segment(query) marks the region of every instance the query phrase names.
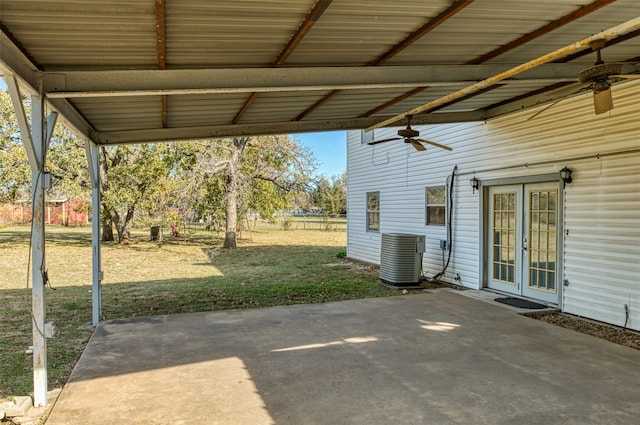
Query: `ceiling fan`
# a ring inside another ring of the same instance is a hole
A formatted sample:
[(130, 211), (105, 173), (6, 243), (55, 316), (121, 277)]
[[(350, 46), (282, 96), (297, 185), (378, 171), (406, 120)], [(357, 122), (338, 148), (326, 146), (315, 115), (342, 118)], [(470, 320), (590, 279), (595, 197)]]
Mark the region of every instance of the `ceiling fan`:
[(390, 138), (386, 139), (369, 142), (368, 145), (374, 145), (386, 142), (398, 140), (404, 140), (404, 142), (412, 145), (415, 149), (419, 151), (424, 151), (428, 149), (422, 143), (427, 144), (444, 149), (449, 151), (453, 150), (451, 147), (431, 141), (422, 139), (416, 139), (420, 134), (420, 132), (411, 128), (410, 124), (412, 116), (407, 114), (407, 127), (404, 129), (400, 129), (397, 133), (399, 137)]
[[(621, 74), (625, 63), (616, 62), (606, 63), (602, 60), (601, 51), (606, 46), (606, 39), (597, 39), (590, 42), (591, 48), (596, 52), (597, 58), (594, 65), (581, 71), (578, 76), (578, 82), (550, 92), (549, 96), (554, 98), (568, 96), (579, 92), (587, 88), (593, 91), (593, 99), (595, 114), (601, 114), (609, 111), (614, 108), (611, 87), (612, 83), (620, 79), (635, 79), (640, 78), (640, 74)], [(532, 117), (530, 119), (558, 103), (560, 99), (552, 104), (540, 111)]]

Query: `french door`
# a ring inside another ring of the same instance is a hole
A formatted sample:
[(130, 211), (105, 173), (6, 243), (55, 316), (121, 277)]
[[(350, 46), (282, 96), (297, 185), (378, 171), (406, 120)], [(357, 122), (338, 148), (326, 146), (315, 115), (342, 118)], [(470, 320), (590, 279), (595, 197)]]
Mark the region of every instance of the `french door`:
[(546, 183), (495, 186), (489, 188), (489, 229), (487, 241), (488, 286), (494, 289), (555, 304), (559, 303), (559, 275), (557, 271), (559, 238), (558, 230), (559, 208), (558, 184)]

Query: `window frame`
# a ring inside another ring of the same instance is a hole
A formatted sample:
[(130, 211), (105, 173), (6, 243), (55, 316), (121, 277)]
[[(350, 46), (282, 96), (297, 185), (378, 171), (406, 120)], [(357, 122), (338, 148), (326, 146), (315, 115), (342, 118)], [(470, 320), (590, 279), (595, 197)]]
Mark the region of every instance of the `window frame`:
[(370, 131), (365, 131), (365, 129), (361, 130), (361, 144), (366, 144), (375, 140), (375, 129)]
[[(438, 185), (436, 186), (425, 186), (425, 225), (430, 226), (446, 226), (447, 222), (447, 185)], [(442, 191), (444, 198), (441, 202), (429, 202), (429, 189), (438, 189)], [(436, 208), (443, 210), (441, 216), (443, 221), (434, 222), (430, 220), (431, 216), (430, 211)]]
[[(370, 191), (366, 193), (366, 232), (380, 232), (380, 191)], [(370, 209), (370, 198), (374, 193), (377, 198), (377, 209)], [(377, 221), (372, 221), (371, 218), (372, 214), (377, 216)], [(371, 227), (375, 224), (375, 227)]]

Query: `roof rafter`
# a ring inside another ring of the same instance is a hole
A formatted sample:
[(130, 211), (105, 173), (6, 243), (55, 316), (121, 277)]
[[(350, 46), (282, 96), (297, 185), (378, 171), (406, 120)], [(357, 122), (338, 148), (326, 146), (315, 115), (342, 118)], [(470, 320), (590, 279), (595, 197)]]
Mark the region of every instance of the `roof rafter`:
[[(166, 34), (165, 11), (165, 0), (155, 0), (156, 42), (157, 46), (158, 66), (160, 70), (166, 70)], [(163, 128), (166, 128), (168, 124), (167, 101), (166, 95), (161, 95), (161, 124)]]
[[(457, 0), (435, 17), (431, 18), (423, 25), (418, 29), (409, 35), (375, 60), (369, 65), (373, 66), (378, 66), (382, 65), (387, 61), (408, 47), (419, 39), (433, 30), (472, 3), (475, 0)], [(307, 109), (298, 115), (294, 120), (300, 121), (331, 98), (335, 96), (338, 92), (330, 92), (325, 97), (320, 99)], [(404, 99), (399, 99), (397, 102), (391, 103), (387, 106), (394, 104)]]
[(425, 90), (431, 86), (420, 86), (413, 89), (401, 95), (394, 98), (389, 101), (378, 106), (372, 109), (361, 115), (361, 117), (367, 117), (398, 103), (412, 96)]
[[(535, 106), (544, 103), (550, 102), (557, 99), (546, 96), (540, 97), (542, 93), (554, 91), (571, 83), (566, 82), (558, 82), (541, 88), (488, 106), (484, 109), (491, 111), (503, 110), (501, 108), (506, 107), (508, 111), (512, 109), (508, 105), (521, 105), (512, 110), (514, 111), (527, 106)], [(589, 46), (572, 54), (556, 60), (551, 63), (566, 63), (587, 55), (593, 53), (593, 49)], [(607, 41), (607, 46), (612, 46), (636, 37), (640, 36), (640, 29), (625, 33)], [(634, 63), (640, 61), (640, 56), (629, 58), (624, 62)], [(507, 112), (500, 112), (493, 116), (502, 115)], [(526, 102), (522, 102), (529, 97), (533, 98)]]
[(459, 90), (398, 115), (386, 120), (381, 121), (377, 124), (366, 129), (368, 131), (393, 123), (405, 118), (408, 115), (414, 115), (428, 111), (438, 106), (456, 99), (459, 99), (470, 94), (532, 68), (536, 67), (572, 53), (580, 50), (589, 45), (591, 41), (598, 39), (614, 37), (621, 34), (640, 29), (640, 16), (632, 19), (608, 29), (568, 45), (519, 65), (504, 72), (497, 74)]
[[(469, 64), (482, 64), (496, 57), (522, 46), (527, 43), (536, 39), (589, 14), (605, 6), (614, 2), (616, 0), (597, 0), (589, 4), (581, 7), (572, 12), (541, 27), (487, 53), (467, 62)], [(475, 93), (472, 93), (461, 98), (447, 102), (433, 109), (432, 111), (439, 110), (498, 88), (503, 85), (498, 85), (492, 88), (487, 88)]]
[(570, 13), (545, 25), (510, 42), (476, 58), (468, 62), (468, 64), (481, 64), (487, 61), (523, 45), (563, 26), (587, 15), (615, 1), (616, 0), (597, 0), (592, 3), (581, 7)]
[[(306, 35), (313, 26), (319, 19), (329, 6), (333, 0), (318, 0), (317, 2), (307, 15), (302, 23), (298, 28), (287, 44), (272, 64), (273, 67), (279, 67), (283, 65), (286, 60)], [(252, 93), (232, 120), (232, 124), (237, 124), (257, 97), (258, 93)]]

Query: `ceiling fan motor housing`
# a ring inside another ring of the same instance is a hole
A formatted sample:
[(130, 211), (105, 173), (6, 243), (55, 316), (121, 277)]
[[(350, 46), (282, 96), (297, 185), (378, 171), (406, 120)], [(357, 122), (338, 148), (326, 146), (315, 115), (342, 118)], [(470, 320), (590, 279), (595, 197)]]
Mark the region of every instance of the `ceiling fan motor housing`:
[(414, 130), (410, 128), (408, 128), (404, 129), (398, 130), (398, 135), (405, 138), (411, 138), (419, 136), (419, 131)]
[(622, 69), (624, 64), (620, 63), (604, 63), (595, 65), (580, 72), (579, 77), (580, 83), (586, 83), (595, 82), (603, 80), (607, 80), (609, 76), (622, 74)]

